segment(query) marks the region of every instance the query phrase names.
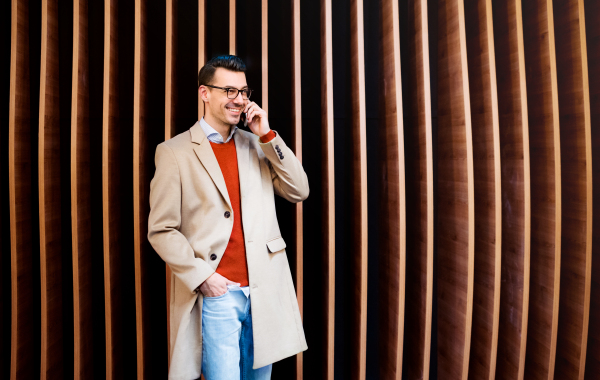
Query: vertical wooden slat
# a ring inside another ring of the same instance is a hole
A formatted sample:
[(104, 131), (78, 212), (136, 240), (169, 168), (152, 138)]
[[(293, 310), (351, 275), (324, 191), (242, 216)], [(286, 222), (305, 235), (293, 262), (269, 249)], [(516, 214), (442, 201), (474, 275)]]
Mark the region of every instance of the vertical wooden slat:
[(525, 366), (525, 378), (554, 379), (560, 284), (561, 250), (561, 177), (558, 102), (552, 0), (523, 1), (524, 48), (525, 54), (531, 164), (531, 277), (526, 361)]
[[(198, 73), (205, 63), (207, 59), (206, 58), (205, 37), (206, 31), (205, 22), (206, 24), (205, 16), (206, 12), (205, 0), (198, 0)], [(204, 114), (204, 104), (197, 90), (198, 102), (198, 121), (202, 118)]]
[(468, 372), (472, 317), (474, 248), (474, 198), (471, 123), (464, 17), (464, 5), (462, 0), (448, 0), (439, 2), (438, 19), (438, 69), (439, 73), (438, 92), (438, 141), (442, 142), (438, 148), (438, 265), (440, 276), (438, 280), (438, 373), (440, 378), (467, 379)]
[(145, 157), (144, 142), (146, 135), (146, 111), (145, 107), (146, 85), (146, 59), (147, 55), (146, 38), (146, 0), (135, 0), (135, 9), (134, 76), (133, 131), (134, 136), (133, 143), (133, 170), (134, 176), (133, 181), (134, 187), (133, 191), (134, 233), (135, 290), (136, 310), (136, 327), (137, 371), (138, 380), (146, 378), (151, 375), (145, 371), (149, 360), (147, 349), (150, 345), (150, 332), (147, 325), (147, 318), (144, 307), (147, 302), (143, 285), (146, 277), (145, 268), (143, 264), (143, 256), (150, 254), (147, 249), (146, 238), (147, 234), (148, 198), (144, 191), (147, 180), (144, 175), (146, 166)]
[(34, 306), (36, 289), (31, 289), (38, 274), (33, 272), (34, 267), (33, 246), (31, 232), (33, 228), (31, 199), (32, 191), (31, 168), (32, 164), (30, 104), (29, 5), (27, 0), (13, 0), (11, 11), (11, 58), (10, 81), (9, 126), (9, 186), (10, 208), (11, 262), (11, 379), (32, 378), (39, 376), (39, 346), (35, 343), (39, 339), (33, 326), (39, 320)]
[[(302, 115), (301, 92), (302, 87), (301, 76), (301, 68), (300, 13), (300, 0), (293, 0), (292, 9), (292, 48), (293, 80), (292, 107), (293, 129), (293, 145), (295, 154), (299, 161), (302, 162)], [(295, 205), (295, 238), (296, 248), (295, 266), (296, 292), (301, 317), (303, 314), (303, 205), (301, 201)], [(296, 355), (296, 380), (303, 380), (303, 353), (301, 352)]]
[(5, 52), (0, 63), (0, 73), (3, 77), (3, 90), (0, 94), (0, 137), (0, 221), (4, 227), (0, 233), (0, 378), (10, 379), (11, 343), (11, 275), (10, 220), (8, 163), (9, 151), (8, 137), (9, 133), (9, 112), (10, 86), (11, 46), (11, 1), (2, 3), (1, 23), (2, 31), (1, 49)]
[(262, 82), (262, 102), (261, 106), (268, 114), (268, 0), (261, 0), (261, 50), (262, 54), (261, 58)]
[[(166, 0), (166, 43), (165, 52), (166, 56), (165, 63), (165, 140), (169, 140), (174, 134), (174, 108), (176, 104), (174, 88), (175, 78), (175, 60), (177, 51), (176, 41), (175, 26), (176, 20), (175, 16), (177, 7), (177, 0)], [(171, 280), (171, 270), (165, 263), (166, 285), (166, 296), (167, 334), (169, 364), (171, 356), (170, 347), (170, 314)]]
[[(384, 177), (386, 183), (381, 185), (382, 189), (386, 189), (382, 195), (382, 199), (387, 217), (382, 221), (381, 228), (385, 242), (382, 246), (380, 262), (380, 280), (379, 287), (381, 310), (387, 310), (382, 318), (379, 335), (381, 356), (380, 377), (385, 378), (399, 378), (402, 373), (402, 361), (404, 326), (405, 274), (406, 262), (406, 230), (404, 152), (404, 141), (400, 52), (400, 35), (398, 1), (383, 1), (381, 10), (382, 52), (382, 95), (382, 101), (384, 105), (384, 130), (382, 135), (385, 142), (385, 151), (381, 157), (385, 170)], [(360, 235), (366, 232), (366, 225), (362, 231), (356, 228), (353, 232), (355, 251), (353, 255), (358, 261), (363, 256), (365, 271), (362, 275), (366, 281), (366, 272), (367, 238)], [(352, 89), (353, 97), (364, 96), (364, 90), (353, 82)], [(358, 112), (353, 117), (354, 128), (364, 115)], [(355, 130), (353, 134), (354, 144), (361, 143), (360, 137)], [(356, 225), (361, 221), (366, 222), (366, 209), (363, 218), (354, 217)], [(356, 164), (362, 163), (356, 159), (364, 157), (355, 153), (353, 160)], [(359, 35), (359, 45), (362, 53), (362, 35)], [(363, 104), (352, 105), (355, 113), (358, 105), (364, 108)], [(355, 276), (353, 282), (359, 282), (358, 272)], [(362, 1), (359, 14), (362, 22)], [(353, 7), (351, 13), (354, 19), (356, 11)], [(354, 197), (362, 194), (355, 191)], [(351, 44), (356, 44), (354, 36)], [(359, 249), (366, 250), (362, 254)], [(366, 197), (366, 188), (363, 192)]]
[(333, 115), (333, 98), (332, 15), (331, 0), (321, 0), (320, 20), (321, 24), (321, 106), (322, 128), (322, 178), (323, 197), (322, 201), (323, 217), (323, 256), (324, 263), (322, 276), (324, 283), (324, 290), (323, 294), (325, 309), (323, 321), (326, 336), (325, 343), (325, 379), (330, 380), (334, 378), (335, 288), (335, 197)]
[(495, 65), (497, 69), (498, 103), (499, 114), (502, 197), (502, 249), (499, 329), (496, 368), (496, 378), (523, 378), (523, 372), (528, 326), (531, 207), (530, 200), (529, 147), (527, 100), (527, 90), (525, 78), (525, 59), (523, 47), (523, 20), (521, 12), (521, 0), (501, 2), (493, 2), (495, 49)]
[(405, 287), (407, 307), (405, 313), (404, 340), (402, 376), (409, 379), (418, 378), (429, 379), (431, 342), (433, 282), (433, 169), (431, 92), (430, 85), (428, 9), (426, 0), (411, 0), (409, 3), (408, 50), (407, 82), (406, 87), (411, 95), (406, 98), (406, 105), (403, 109), (405, 115), (406, 183), (406, 220), (411, 222), (406, 223), (406, 265), (409, 269), (406, 273)]
[(236, 0), (229, 0), (229, 55), (236, 55)]
[(588, 338), (585, 373), (587, 378), (591, 378), (595, 374), (600, 373), (600, 241), (600, 70), (596, 69), (600, 67), (600, 2), (594, 1), (584, 1), (586, 25), (587, 61), (583, 63), (588, 65), (590, 100), (591, 135), (589, 139), (592, 145), (592, 162), (588, 161), (589, 170), (593, 170), (593, 205), (588, 205), (588, 211), (592, 208), (593, 216), (592, 268), (591, 279), (591, 298), (589, 319), (590, 323)]
[(120, 221), (119, 182), (119, 167), (121, 163), (118, 158), (119, 132), (118, 120), (119, 116), (119, 99), (117, 77), (118, 64), (117, 47), (118, 32), (117, 25), (117, 5), (116, 0), (107, 0), (104, 4), (104, 65), (103, 88), (103, 132), (102, 151), (103, 227), (104, 269), (106, 347), (106, 375), (109, 379), (122, 376), (124, 364), (123, 360), (121, 298), (122, 294), (120, 272)]
[(83, 379), (93, 377), (93, 352), (91, 344), (92, 338), (92, 286), (91, 235), (90, 156), (89, 89), (87, 78), (89, 74), (88, 39), (88, 11), (87, 0), (76, 0), (73, 5), (73, 52), (72, 75), (71, 128), (71, 215), (72, 237), (73, 293), (74, 339), (74, 377)]
[(499, 129), (493, 22), (492, 17), (491, 0), (465, 0), (466, 16), (467, 54), (468, 58), (472, 124), (476, 126), (473, 130), (473, 148), (475, 199), (475, 261), (473, 321), (469, 367), (469, 378), (494, 379), (495, 375), (500, 307), (501, 247), (502, 239), (500, 157)]
[(591, 161), (589, 91), (583, 0), (554, 0), (556, 48), (557, 87), (561, 129), (560, 133), (562, 186), (563, 196), (561, 255), (561, 282), (555, 375), (556, 379), (583, 379), (585, 367), (590, 296), (592, 212)]
[[(165, 140), (172, 138), (175, 132), (174, 119), (174, 109), (176, 105), (175, 96), (175, 92), (173, 87), (175, 83), (175, 64), (177, 51), (176, 40), (176, 22), (177, 6), (178, 0), (166, 0), (166, 23), (165, 72)], [(171, 293), (168, 291), (170, 284), (170, 273), (167, 265), (167, 299)], [(168, 310), (168, 301), (167, 303), (167, 312)]]
[(40, 252), (41, 287), (41, 368), (40, 379), (59, 379), (63, 377), (62, 269), (61, 218), (60, 149), (59, 77), (58, 26), (58, 3), (54, 0), (42, 0), (42, 29), (39, 114), (38, 170), (39, 192)]
[[(363, 0), (352, 0), (350, 4), (350, 62), (352, 94), (351, 98), (352, 110), (352, 167), (351, 171), (352, 183), (352, 258), (352, 279), (353, 285), (352, 303), (354, 312), (351, 317), (352, 333), (350, 340), (352, 347), (352, 354), (351, 372), (356, 379), (365, 379), (366, 373), (367, 281), (368, 249), (367, 188), (366, 155), (366, 115), (365, 92), (364, 29)], [(398, 171), (398, 160), (389, 165)], [(396, 208), (400, 208), (400, 204), (395, 204)]]

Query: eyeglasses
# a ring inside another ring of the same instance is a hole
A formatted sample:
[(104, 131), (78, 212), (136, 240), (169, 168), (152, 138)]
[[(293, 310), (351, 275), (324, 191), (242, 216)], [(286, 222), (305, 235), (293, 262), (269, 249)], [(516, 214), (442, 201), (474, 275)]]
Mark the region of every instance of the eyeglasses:
[(240, 93), (242, 94), (242, 98), (245, 100), (249, 99), (253, 90), (248, 88), (240, 90), (236, 88), (232, 88), (230, 87), (226, 88), (215, 86), (209, 85), (205, 85), (203, 86), (219, 89), (226, 91), (228, 99), (233, 99), (237, 98), (238, 94)]

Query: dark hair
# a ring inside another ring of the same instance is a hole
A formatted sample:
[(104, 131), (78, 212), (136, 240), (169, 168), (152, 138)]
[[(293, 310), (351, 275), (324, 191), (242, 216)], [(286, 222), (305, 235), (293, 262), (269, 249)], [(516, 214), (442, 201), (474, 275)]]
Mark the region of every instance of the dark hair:
[(217, 68), (223, 68), (231, 71), (238, 72), (246, 72), (246, 66), (242, 60), (238, 57), (233, 55), (220, 55), (212, 58), (203, 66), (199, 72), (198, 77), (198, 88), (202, 85), (209, 85), (213, 79), (215, 72)]

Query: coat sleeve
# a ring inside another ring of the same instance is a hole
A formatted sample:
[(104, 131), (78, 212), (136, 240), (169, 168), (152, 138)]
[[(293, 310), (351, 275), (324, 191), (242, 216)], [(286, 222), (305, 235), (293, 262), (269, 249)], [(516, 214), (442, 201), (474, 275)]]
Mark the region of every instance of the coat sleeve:
[(295, 203), (305, 200), (309, 194), (309, 188), (307, 176), (300, 162), (291, 150), (284, 142), (278, 133), (275, 138), (266, 143), (258, 141), (265, 155), (271, 164), (272, 179), (275, 193), (289, 201)]
[(156, 172), (150, 186), (150, 212), (148, 222), (148, 240), (159, 255), (169, 266), (174, 274), (181, 280), (192, 293), (197, 293), (197, 287), (215, 272), (208, 263), (202, 259), (196, 257), (193, 250), (186, 237), (179, 231), (181, 224), (181, 181), (179, 167), (175, 156), (171, 148), (163, 142), (157, 146), (155, 157)]

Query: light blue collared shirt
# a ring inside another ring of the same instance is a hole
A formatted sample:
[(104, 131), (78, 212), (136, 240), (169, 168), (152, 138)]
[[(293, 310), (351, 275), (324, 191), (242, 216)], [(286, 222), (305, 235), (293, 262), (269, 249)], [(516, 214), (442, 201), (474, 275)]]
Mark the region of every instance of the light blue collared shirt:
[(200, 125), (207, 137), (210, 142), (221, 144), (229, 142), (238, 128), (237, 126), (233, 126), (230, 131), (229, 135), (226, 141), (223, 141), (223, 136), (213, 128), (202, 118), (200, 121)]
[[(200, 121), (200, 125), (207, 137), (209, 141), (214, 143), (221, 144), (229, 142), (238, 128), (237, 126), (233, 126), (230, 131), (230, 133), (226, 141), (223, 141), (222, 135), (213, 128), (202, 118)], [(228, 291), (234, 291), (239, 289), (243, 292), (246, 297), (250, 297), (249, 296), (250, 291), (248, 286), (243, 287), (239, 287), (235, 285), (228, 285)]]

